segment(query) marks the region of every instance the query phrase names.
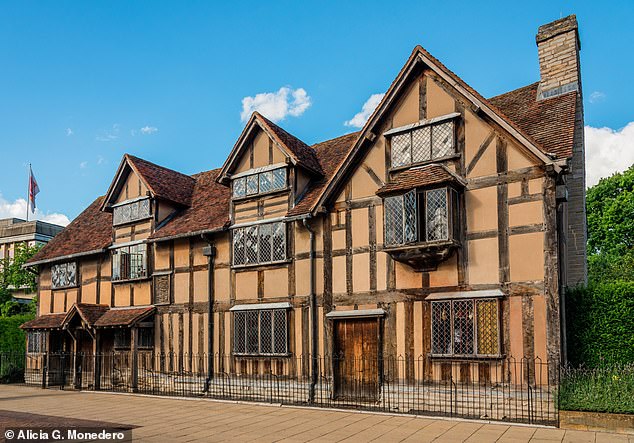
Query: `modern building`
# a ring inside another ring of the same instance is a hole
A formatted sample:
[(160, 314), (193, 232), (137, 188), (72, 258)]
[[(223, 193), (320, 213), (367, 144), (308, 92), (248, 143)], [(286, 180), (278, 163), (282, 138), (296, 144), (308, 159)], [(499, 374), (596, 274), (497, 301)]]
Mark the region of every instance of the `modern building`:
[[(25, 244), (29, 246), (42, 245), (46, 244), (56, 235), (65, 229), (61, 226), (37, 220), (31, 221), (15, 218), (8, 218), (6, 219), (0, 219), (0, 259), (13, 259), (16, 249), (18, 245)], [(14, 288), (12, 291), (14, 300), (23, 303), (27, 303), (31, 301), (35, 295), (27, 288)]]
[[(334, 395), (354, 396), (345, 387), (353, 385), (366, 399), (385, 378), (430, 378), (485, 382), (505, 378), (504, 361), (528, 359), (557, 363), (566, 357), (562, 317), (566, 287), (586, 280), (583, 115), (577, 21), (573, 15), (539, 27), (536, 40), (541, 77), (534, 83), (487, 99), (423, 48), (416, 46), (362, 130), (310, 146), (264, 117), (253, 113), (221, 168), (189, 176), (130, 155), (123, 157), (109, 188), (29, 262), (39, 274), (39, 317), (23, 326), (34, 340), (46, 340), (28, 348), (92, 353), (128, 351), (167, 356), (155, 371), (193, 371), (199, 355), (221, 355), (207, 368), (227, 374), (268, 370), (332, 376)], [(382, 362), (399, 357), (405, 363), (394, 372)], [(375, 362), (356, 372), (345, 361)], [(316, 354), (328, 369), (323, 371), (312, 360), (296, 358)]]

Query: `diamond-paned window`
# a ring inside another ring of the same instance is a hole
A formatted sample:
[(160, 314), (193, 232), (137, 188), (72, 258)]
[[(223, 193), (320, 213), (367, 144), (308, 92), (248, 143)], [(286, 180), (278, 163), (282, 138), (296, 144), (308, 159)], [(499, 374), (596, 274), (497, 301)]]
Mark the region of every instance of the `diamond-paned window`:
[(461, 356), (467, 356), (480, 355), (495, 356), (500, 354), (499, 333), (499, 303), (497, 299), (458, 299), (454, 300), (431, 301), (431, 353), (435, 355), (450, 356), (454, 355)]
[(288, 313), (286, 309), (264, 309), (260, 310), (256, 310), (234, 311), (234, 328), (233, 351), (235, 355), (286, 355), (288, 351)]
[(113, 207), (113, 225), (115, 226), (132, 222), (148, 218), (151, 216), (150, 203), (149, 198), (143, 199), (123, 204)]
[(427, 239), (428, 241), (447, 240), (449, 231), (448, 224), (447, 192), (445, 188), (426, 191), (426, 213)]
[(455, 153), (454, 121), (450, 120), (437, 123), (433, 123), (404, 132), (398, 133), (391, 136), (391, 166), (394, 168), (447, 157)]
[(232, 184), (234, 198), (240, 198), (262, 194), (285, 189), (287, 187), (286, 180), (287, 175), (285, 167), (275, 169), (261, 172), (233, 179)]
[(385, 198), (384, 204), (385, 212), (385, 224), (386, 228), (385, 241), (386, 245), (396, 245), (414, 242), (417, 240), (417, 214), (416, 191), (411, 191), (402, 195)]
[(68, 262), (51, 266), (51, 285), (52, 289), (56, 289), (77, 286), (78, 283), (77, 278), (77, 262)]
[(250, 227), (237, 228), (233, 230), (233, 264), (237, 266), (246, 265), (277, 262), (286, 260), (286, 225), (282, 222), (278, 222), (249, 226)]

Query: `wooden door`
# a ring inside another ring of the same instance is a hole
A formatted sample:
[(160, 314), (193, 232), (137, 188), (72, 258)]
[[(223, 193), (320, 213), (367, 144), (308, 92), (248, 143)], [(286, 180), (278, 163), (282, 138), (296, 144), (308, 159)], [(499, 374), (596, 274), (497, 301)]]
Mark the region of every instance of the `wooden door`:
[(334, 321), (334, 350), (333, 362), (335, 390), (335, 398), (367, 401), (376, 401), (378, 397), (379, 381), (379, 331), (377, 318), (363, 318), (359, 319), (346, 319)]

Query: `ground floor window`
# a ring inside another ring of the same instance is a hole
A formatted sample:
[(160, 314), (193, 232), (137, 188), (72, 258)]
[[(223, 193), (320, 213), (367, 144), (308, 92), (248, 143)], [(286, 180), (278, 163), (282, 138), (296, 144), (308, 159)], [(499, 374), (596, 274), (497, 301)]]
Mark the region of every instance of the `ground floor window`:
[(457, 300), (431, 301), (431, 315), (432, 319), (431, 332), (432, 355), (443, 356), (492, 356), (500, 354), (499, 331), (499, 303), (497, 299), (461, 299)]
[(286, 309), (267, 309), (263, 310), (247, 310), (234, 312), (234, 335), (233, 350), (235, 355), (284, 355), (288, 353), (288, 313)]
[(42, 331), (29, 331), (27, 337), (28, 342), (27, 349), (27, 353), (40, 353), (45, 351), (46, 333)]
[[(131, 349), (131, 328), (123, 328), (114, 330), (114, 349)], [(154, 330), (150, 327), (140, 327), (137, 331), (137, 345), (139, 349), (143, 349), (152, 348), (154, 343)]]

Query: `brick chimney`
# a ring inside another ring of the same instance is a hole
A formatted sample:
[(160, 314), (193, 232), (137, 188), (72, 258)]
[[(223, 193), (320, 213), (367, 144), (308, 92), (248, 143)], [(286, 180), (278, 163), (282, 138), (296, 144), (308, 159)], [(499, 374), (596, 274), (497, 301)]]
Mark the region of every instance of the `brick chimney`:
[(538, 92), (538, 100), (556, 96), (572, 91), (581, 91), (579, 53), (581, 48), (576, 17), (574, 14), (539, 27), (536, 39), (540, 68), (540, 82)]

